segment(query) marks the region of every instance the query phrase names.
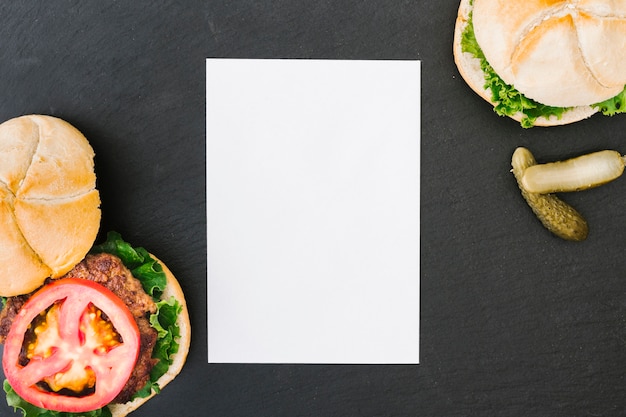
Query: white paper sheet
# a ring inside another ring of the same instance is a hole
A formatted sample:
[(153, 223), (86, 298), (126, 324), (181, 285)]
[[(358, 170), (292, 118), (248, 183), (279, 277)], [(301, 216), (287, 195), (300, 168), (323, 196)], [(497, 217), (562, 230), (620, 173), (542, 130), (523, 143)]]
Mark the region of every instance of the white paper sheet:
[(207, 59), (206, 95), (208, 258), (208, 359), (210, 363), (303, 363), (416, 364), (419, 359), (419, 245), (420, 61), (249, 60), (245, 59)]

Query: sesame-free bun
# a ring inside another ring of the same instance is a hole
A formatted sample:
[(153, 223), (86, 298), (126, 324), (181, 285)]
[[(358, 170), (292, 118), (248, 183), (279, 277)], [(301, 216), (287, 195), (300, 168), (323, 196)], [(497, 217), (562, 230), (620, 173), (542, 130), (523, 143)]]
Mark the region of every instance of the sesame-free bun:
[(12, 119), (0, 124), (0, 296), (11, 296), (29, 293), (40, 286), (47, 277), (59, 278), (81, 261), (92, 246), (98, 232), (101, 218), (99, 193), (96, 188), (96, 178), (94, 170), (94, 151), (85, 137), (73, 126), (58, 118), (41, 115), (27, 115)]
[(494, 70), (507, 84), (512, 85), (527, 97), (546, 105), (559, 107), (582, 106), (601, 102), (613, 97), (622, 91), (626, 82), (626, 1), (583, 0), (473, 0), (473, 19), (475, 36), (487, 60)]
[[(453, 45), (453, 51), (455, 62), (460, 74), (468, 85), (482, 98), (495, 106), (490, 89), (485, 87), (485, 75), (481, 67), (480, 60), (470, 53), (462, 51), (461, 40), (463, 32), (468, 24), (472, 7), (469, 0), (461, 0), (456, 20)], [(599, 109), (590, 105), (573, 106), (561, 115), (560, 119), (555, 116), (547, 117), (539, 117), (534, 123), (535, 126), (542, 126), (546, 127), (567, 124), (579, 121), (587, 118), (599, 111)], [(520, 112), (510, 117), (513, 119), (519, 121), (525, 116)], [(511, 3), (518, 3), (517, 1), (510, 0)], [(473, 0), (475, 4), (481, 0)], [(474, 29), (476, 32), (476, 25)]]
[[(167, 285), (161, 297), (164, 301), (172, 296), (179, 302), (182, 307), (181, 313), (179, 314), (177, 322), (180, 331), (179, 346), (178, 352), (172, 357), (173, 361), (168, 370), (164, 375), (160, 377), (157, 383), (161, 389), (176, 378), (181, 371), (186, 361), (190, 346), (191, 338), (191, 325), (187, 306), (182, 288), (174, 275), (163, 262), (151, 254), (151, 255), (162, 267), (167, 279)], [(109, 404), (108, 407), (113, 417), (124, 417), (141, 406), (157, 394), (154, 391), (150, 396), (143, 398), (136, 398), (135, 400), (121, 404)]]

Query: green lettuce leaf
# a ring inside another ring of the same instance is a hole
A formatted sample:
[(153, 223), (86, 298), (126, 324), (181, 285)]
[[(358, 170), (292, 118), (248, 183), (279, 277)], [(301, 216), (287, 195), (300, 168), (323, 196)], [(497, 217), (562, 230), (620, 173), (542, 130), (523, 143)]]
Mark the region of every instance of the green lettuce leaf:
[(127, 268), (131, 270), (133, 276), (141, 282), (144, 289), (155, 301), (159, 299), (166, 285), (166, 277), (160, 264), (156, 260), (151, 257), (147, 250), (141, 247), (135, 247), (124, 241), (118, 232), (111, 231), (107, 234), (107, 238), (105, 242), (92, 248), (91, 253), (100, 253), (104, 252), (118, 256)]
[(178, 352), (179, 348), (178, 340), (180, 336), (180, 330), (177, 323), (177, 319), (182, 310), (182, 306), (173, 296), (168, 299), (157, 302), (157, 312), (151, 315), (150, 320), (151, 326), (157, 330), (158, 336), (153, 352), (153, 357), (159, 360), (152, 370), (150, 376), (150, 380), (143, 389), (138, 392), (134, 397), (145, 397), (150, 395), (152, 391), (157, 393), (161, 391), (157, 383), (158, 379), (166, 373), (173, 361), (172, 356)]
[(151, 375), (151, 380), (155, 382), (166, 373), (173, 361), (172, 356), (178, 352), (179, 348), (180, 329), (177, 323), (177, 319), (182, 311), (182, 306), (174, 297), (170, 297), (170, 299), (161, 301), (157, 305), (159, 309), (157, 313), (152, 315), (150, 319), (152, 326), (156, 328), (159, 333), (158, 339), (153, 352), (153, 357), (159, 359), (159, 361), (152, 370)]
[(603, 115), (612, 116), (617, 114), (626, 112), (626, 106), (624, 105), (626, 102), (626, 87), (621, 93), (614, 97), (610, 99), (600, 103), (595, 104), (594, 106), (599, 108)]
[[(484, 87), (490, 89), (495, 112), (502, 116), (512, 116), (520, 111), (524, 115), (520, 121), (521, 127), (528, 128), (533, 127), (538, 117), (548, 118), (554, 116), (560, 119), (569, 108), (549, 106), (544, 105), (526, 97), (512, 86), (504, 82), (495, 72), (486, 59), (476, 39), (470, 14), (469, 20), (461, 36), (461, 44), (463, 52), (468, 52), (480, 60), (482, 70), (485, 74), (485, 82)], [(611, 116), (615, 114), (625, 112), (626, 88), (615, 97), (600, 103), (593, 104), (592, 107), (596, 107), (605, 115)]]
[(5, 379), (3, 386), (5, 392), (8, 405), (14, 408), (15, 411), (21, 411), (24, 417), (111, 417), (112, 415), (107, 406), (100, 409), (88, 412), (74, 413), (53, 411), (40, 408), (33, 405), (25, 401), (17, 395), (8, 382)]

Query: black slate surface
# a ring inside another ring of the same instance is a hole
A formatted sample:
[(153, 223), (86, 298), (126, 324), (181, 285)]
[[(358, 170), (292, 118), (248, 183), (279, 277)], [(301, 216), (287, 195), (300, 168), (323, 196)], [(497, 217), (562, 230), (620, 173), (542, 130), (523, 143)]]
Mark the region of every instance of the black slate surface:
[[(563, 196), (587, 217), (591, 230), (587, 242), (565, 243), (544, 230), (522, 200), (510, 172), (510, 156), (517, 145), (528, 146), (542, 162), (602, 149), (615, 149), (626, 154), (626, 116), (595, 117), (566, 127), (523, 129), (511, 120), (499, 117), (462, 82), (452, 58), (451, 43), (458, 1), (353, 0), (307, 2), (299, 0), (169, 1), (47, 1), (2, 2), (0, 11), (0, 121), (31, 112), (61, 116), (83, 131), (94, 147), (104, 213), (102, 230), (117, 229), (130, 241), (144, 246), (164, 260), (179, 278), (187, 294), (194, 330), (192, 347), (183, 374), (133, 416), (448, 416), (614, 416), (624, 414), (626, 336), (625, 179), (585, 192)], [(206, 358), (206, 286), (204, 73), (206, 57), (360, 59), (422, 59), (421, 364), (417, 366), (242, 365), (208, 365)], [(0, 416), (11, 416), (11, 410), (0, 400)]]

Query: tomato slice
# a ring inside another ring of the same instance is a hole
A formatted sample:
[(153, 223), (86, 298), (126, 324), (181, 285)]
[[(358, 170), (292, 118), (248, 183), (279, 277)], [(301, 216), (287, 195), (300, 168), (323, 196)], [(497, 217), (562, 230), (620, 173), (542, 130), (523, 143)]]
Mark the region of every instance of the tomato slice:
[(16, 317), (6, 339), (2, 363), (6, 378), (17, 394), (33, 405), (50, 410), (66, 412), (84, 412), (98, 409), (111, 402), (123, 388), (132, 372), (139, 353), (140, 335), (136, 322), (124, 302), (108, 289), (92, 281), (75, 278), (62, 278), (44, 286), (27, 301)]

